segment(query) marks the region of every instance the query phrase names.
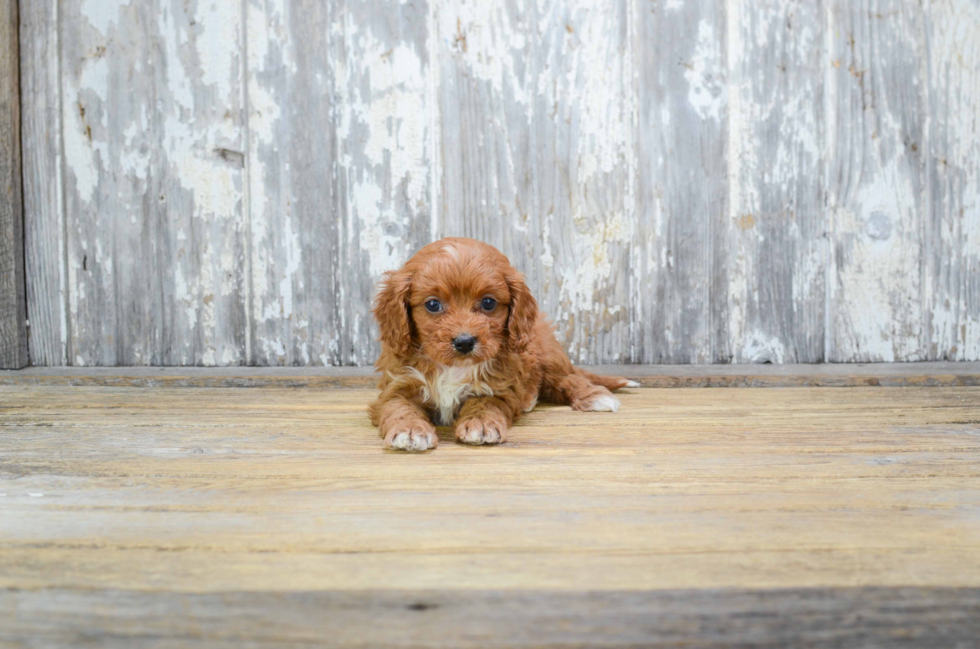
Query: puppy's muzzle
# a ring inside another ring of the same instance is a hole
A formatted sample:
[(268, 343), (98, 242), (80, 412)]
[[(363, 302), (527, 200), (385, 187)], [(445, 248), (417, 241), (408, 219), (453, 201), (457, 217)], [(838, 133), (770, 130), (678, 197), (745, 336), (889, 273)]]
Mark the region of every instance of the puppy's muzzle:
[(452, 339), (452, 346), (459, 354), (468, 354), (473, 350), (476, 344), (477, 340), (476, 338), (469, 334), (462, 334)]

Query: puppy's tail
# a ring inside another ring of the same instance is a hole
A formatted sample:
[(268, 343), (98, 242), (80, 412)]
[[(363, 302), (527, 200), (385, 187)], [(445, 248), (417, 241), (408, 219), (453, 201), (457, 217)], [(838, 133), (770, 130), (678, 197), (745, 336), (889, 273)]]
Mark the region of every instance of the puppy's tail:
[(611, 391), (614, 391), (626, 387), (636, 388), (641, 386), (638, 382), (621, 377), (607, 376), (602, 376), (594, 374), (578, 367), (573, 367), (574, 373), (587, 379), (590, 383), (604, 387)]

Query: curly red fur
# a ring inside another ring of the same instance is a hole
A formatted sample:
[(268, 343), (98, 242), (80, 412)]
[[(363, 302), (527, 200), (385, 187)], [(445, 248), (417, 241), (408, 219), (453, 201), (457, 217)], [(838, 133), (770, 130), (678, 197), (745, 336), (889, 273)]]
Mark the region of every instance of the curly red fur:
[[(372, 310), (379, 324), (382, 352), (375, 366), (382, 374), (379, 384), (381, 395), (369, 408), (372, 423), (378, 426), (386, 448), (421, 451), (436, 447), (438, 441), (433, 424), (454, 425), (457, 441), (473, 444), (489, 444), (506, 442), (508, 430), (522, 412), (531, 410), (538, 400), (570, 405), (575, 410), (616, 410), (618, 402), (609, 391), (631, 384), (625, 378), (596, 376), (572, 365), (520, 273), (514, 269), (504, 255), (488, 244), (466, 238), (446, 238), (422, 248), (400, 270), (386, 273)], [(454, 348), (453, 340), (465, 334), (475, 338), (475, 347), (465, 355)], [(441, 310), (433, 313), (424, 305), (437, 301)]]

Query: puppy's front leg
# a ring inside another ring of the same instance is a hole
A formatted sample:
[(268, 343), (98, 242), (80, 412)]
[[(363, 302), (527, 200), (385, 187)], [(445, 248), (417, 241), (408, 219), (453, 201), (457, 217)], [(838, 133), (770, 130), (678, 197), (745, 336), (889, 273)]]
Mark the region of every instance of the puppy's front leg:
[(456, 439), (460, 442), (473, 445), (492, 444), (499, 444), (507, 441), (507, 431), (512, 421), (511, 408), (501, 399), (494, 397), (470, 398), (463, 406), (459, 414), (455, 429)]
[(421, 406), (401, 396), (394, 396), (382, 406), (379, 418), (379, 431), (384, 440), (384, 448), (396, 450), (415, 451), (424, 451), (435, 448), (438, 444), (438, 439), (434, 427)]

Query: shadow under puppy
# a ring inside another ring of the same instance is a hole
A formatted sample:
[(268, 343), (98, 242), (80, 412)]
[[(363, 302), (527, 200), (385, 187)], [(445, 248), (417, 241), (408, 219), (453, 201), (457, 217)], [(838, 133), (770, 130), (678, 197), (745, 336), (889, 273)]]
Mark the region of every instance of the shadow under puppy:
[(379, 384), (381, 395), (369, 408), (372, 423), (378, 427), (386, 448), (410, 451), (425, 451), (439, 444), (433, 424), (455, 426), (456, 440), (468, 444), (496, 444), (506, 442), (509, 427), (522, 412), (532, 411), (538, 400), (567, 405), (579, 411), (616, 411), (620, 403), (610, 391), (639, 385), (621, 377), (600, 377), (573, 366), (520, 275), (501, 252), (486, 243), (466, 238), (446, 238), (423, 247), (399, 270), (386, 273), (373, 309), (380, 328), (382, 352), (375, 366), (382, 374)]

